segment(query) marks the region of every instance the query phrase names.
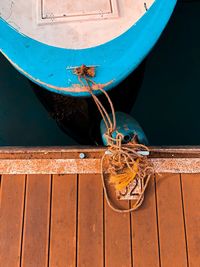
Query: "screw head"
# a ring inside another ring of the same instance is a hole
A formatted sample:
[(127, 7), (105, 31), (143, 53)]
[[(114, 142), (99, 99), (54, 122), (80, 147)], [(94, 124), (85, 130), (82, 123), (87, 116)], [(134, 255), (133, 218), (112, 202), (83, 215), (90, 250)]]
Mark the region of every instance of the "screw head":
[(83, 159), (87, 156), (83, 153), (80, 153), (79, 156), (80, 159)]

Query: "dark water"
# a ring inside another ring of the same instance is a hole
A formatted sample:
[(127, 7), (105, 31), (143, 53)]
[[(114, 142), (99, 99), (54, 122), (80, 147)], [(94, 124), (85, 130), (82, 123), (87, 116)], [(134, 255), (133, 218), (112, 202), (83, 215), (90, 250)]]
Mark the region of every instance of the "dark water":
[[(137, 100), (132, 109), (132, 114), (140, 123), (143, 127), (149, 139), (151, 145), (200, 145), (200, 52), (200, 1), (196, 0), (186, 0), (183, 2), (179, 2), (173, 15), (166, 29), (155, 47), (148, 57), (146, 66), (145, 75)], [(38, 100), (32, 91), (27, 80), (23, 77), (0, 55), (0, 145), (18, 146), (73, 145), (77, 143), (74, 140), (64, 134), (57, 126), (55, 121), (49, 117), (48, 113)]]
[(179, 2), (173, 15), (167, 27), (156, 46), (148, 58), (144, 81), (138, 98), (133, 108), (132, 113), (139, 121), (143, 126), (152, 145), (200, 145), (200, 1), (191, 1)]

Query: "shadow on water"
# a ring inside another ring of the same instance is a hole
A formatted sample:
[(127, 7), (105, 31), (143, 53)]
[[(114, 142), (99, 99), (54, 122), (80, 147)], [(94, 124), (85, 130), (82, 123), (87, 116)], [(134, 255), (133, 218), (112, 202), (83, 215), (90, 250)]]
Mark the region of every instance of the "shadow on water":
[[(75, 139), (79, 144), (86, 145), (102, 145), (102, 142), (100, 134), (100, 123), (102, 118), (100, 113), (92, 97), (81, 98), (66, 96), (50, 92), (38, 86), (33, 83), (30, 83), (33, 90), (40, 101), (44, 105), (50, 116), (56, 120), (57, 124), (61, 130)], [(144, 77), (145, 63), (146, 62), (142, 62), (138, 68), (126, 79), (118, 86), (113, 90), (109, 91), (108, 94), (115, 108), (115, 111), (122, 111), (129, 114), (135, 102), (138, 92), (141, 87), (142, 81)], [(105, 96), (103, 94), (98, 96), (98, 98), (103, 105), (107, 112), (111, 112), (110, 106)]]

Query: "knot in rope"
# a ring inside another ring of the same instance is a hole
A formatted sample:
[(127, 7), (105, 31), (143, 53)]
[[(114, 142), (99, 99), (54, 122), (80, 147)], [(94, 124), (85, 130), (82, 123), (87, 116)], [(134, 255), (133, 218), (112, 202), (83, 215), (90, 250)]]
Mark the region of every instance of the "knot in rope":
[(74, 74), (75, 74), (80, 77), (88, 77), (86, 76), (90, 77), (94, 77), (95, 75), (95, 67), (88, 67), (85, 65), (83, 65), (74, 69)]

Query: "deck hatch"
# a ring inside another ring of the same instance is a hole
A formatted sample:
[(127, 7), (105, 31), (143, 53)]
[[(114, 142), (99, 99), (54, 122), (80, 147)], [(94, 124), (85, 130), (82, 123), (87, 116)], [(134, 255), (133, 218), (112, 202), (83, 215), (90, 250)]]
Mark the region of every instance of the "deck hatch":
[(94, 19), (94, 20), (117, 17), (118, 13), (117, 4), (117, 0), (86, 0), (88, 1), (80, 0), (73, 1), (67, 0), (39, 0), (39, 5), (40, 21), (41, 23), (66, 21), (67, 22), (74, 21), (78, 21)]

